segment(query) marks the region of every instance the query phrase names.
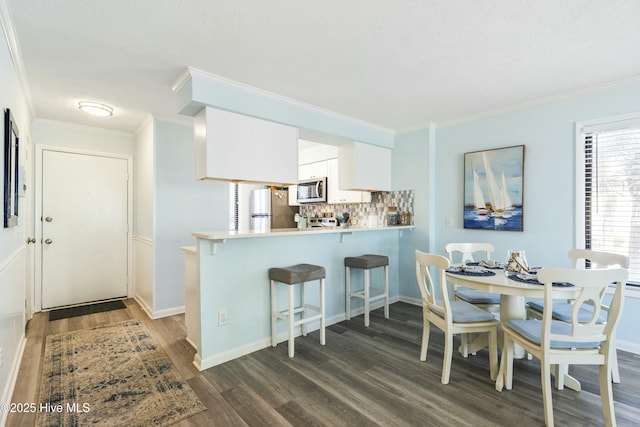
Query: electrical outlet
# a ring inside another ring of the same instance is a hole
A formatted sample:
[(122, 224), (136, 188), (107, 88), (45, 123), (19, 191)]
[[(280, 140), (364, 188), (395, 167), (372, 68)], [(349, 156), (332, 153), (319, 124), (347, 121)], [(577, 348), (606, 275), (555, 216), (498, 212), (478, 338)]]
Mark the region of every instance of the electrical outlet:
[(219, 326), (223, 326), (228, 324), (228, 314), (226, 310), (220, 310), (218, 314), (218, 324)]

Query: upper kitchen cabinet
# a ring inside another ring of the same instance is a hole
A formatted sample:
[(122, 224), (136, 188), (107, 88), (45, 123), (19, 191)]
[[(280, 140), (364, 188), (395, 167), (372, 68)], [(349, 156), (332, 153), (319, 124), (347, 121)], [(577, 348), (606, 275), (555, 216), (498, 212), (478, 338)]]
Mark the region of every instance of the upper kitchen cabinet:
[(353, 203), (367, 203), (371, 201), (371, 193), (366, 191), (359, 191), (341, 190), (339, 187), (339, 173), (338, 158), (327, 160), (327, 175), (328, 179), (327, 186), (328, 204)]
[(344, 190), (348, 189), (353, 190), (378, 191), (391, 191), (391, 151), (390, 149), (359, 142), (353, 142), (339, 147), (339, 170), (340, 188)]
[(195, 179), (207, 179), (254, 182), (274, 184), (294, 184), (298, 182), (298, 129), (293, 127), (213, 108), (207, 106), (194, 117), (195, 151)]
[(303, 180), (316, 178), (327, 177), (328, 175), (328, 170), (327, 161), (323, 160), (324, 161), (319, 161), (300, 165), (298, 171), (298, 179)]

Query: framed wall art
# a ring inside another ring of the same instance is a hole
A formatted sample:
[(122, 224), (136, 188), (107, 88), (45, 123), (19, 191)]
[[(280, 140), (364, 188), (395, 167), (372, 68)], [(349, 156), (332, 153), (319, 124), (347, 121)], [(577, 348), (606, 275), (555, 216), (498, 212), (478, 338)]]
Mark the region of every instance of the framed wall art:
[(472, 229), (523, 231), (524, 196), (523, 198), (525, 145), (518, 145), (509, 147), (464, 153), (464, 229)]
[(5, 109), (4, 155), (4, 227), (6, 228), (18, 225), (19, 201), (18, 183), (19, 171), (19, 140), (18, 129), (15, 123), (12, 115), (10, 109)]

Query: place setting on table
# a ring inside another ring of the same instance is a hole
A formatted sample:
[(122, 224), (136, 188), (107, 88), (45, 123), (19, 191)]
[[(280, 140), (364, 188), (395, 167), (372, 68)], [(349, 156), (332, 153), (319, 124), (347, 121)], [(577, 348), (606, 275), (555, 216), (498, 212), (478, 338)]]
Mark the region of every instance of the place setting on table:
[[(465, 276), (487, 277), (496, 275), (496, 271), (504, 271), (505, 277), (510, 280), (530, 285), (538, 285), (543, 286), (543, 283), (539, 282), (537, 278), (537, 272), (543, 267), (530, 267), (527, 262), (524, 250), (515, 250), (509, 249), (507, 252), (507, 260), (503, 263), (494, 260), (488, 259), (472, 262), (464, 262), (462, 265), (449, 267), (445, 272)], [(569, 283), (553, 283), (553, 286), (562, 287), (572, 287), (573, 285)]]

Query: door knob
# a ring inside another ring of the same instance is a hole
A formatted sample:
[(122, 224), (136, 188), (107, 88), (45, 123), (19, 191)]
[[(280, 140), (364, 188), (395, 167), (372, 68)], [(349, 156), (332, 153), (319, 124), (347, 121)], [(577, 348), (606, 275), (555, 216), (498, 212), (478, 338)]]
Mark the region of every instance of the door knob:
[(34, 243), (36, 242), (36, 239), (34, 238), (27, 238), (27, 244)]
[(48, 245), (52, 243), (53, 241), (51, 239), (47, 239), (43, 242)]
[(48, 222), (52, 222), (53, 220), (52, 218), (48, 216), (48, 217), (45, 218), (45, 221)]

